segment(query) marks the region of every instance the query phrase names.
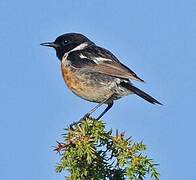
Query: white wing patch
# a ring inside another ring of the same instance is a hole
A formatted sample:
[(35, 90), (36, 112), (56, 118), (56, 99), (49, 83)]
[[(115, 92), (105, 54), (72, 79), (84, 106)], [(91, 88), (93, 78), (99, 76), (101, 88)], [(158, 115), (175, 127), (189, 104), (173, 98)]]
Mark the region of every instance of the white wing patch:
[(88, 58), (89, 57), (85, 56), (81, 53), (80, 52), (79, 57), (82, 59)]
[(100, 57), (88, 57), (81, 53), (80, 52), (79, 57), (82, 59), (89, 59), (93, 61), (97, 64), (98, 64), (105, 61), (113, 61), (111, 59)]
[(111, 59), (100, 57), (95, 57), (95, 61), (99, 62), (97, 63), (107, 61), (113, 61)]

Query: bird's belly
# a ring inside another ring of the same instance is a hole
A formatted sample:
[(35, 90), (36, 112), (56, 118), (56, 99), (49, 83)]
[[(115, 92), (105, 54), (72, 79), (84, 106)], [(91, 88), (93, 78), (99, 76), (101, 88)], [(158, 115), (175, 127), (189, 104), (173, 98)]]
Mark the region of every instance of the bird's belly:
[(103, 79), (99, 79), (102, 77), (96, 77), (96, 74), (86, 73), (82, 73), (77, 70), (72, 68), (68, 66), (61, 65), (61, 67), (63, 78), (66, 84), (71, 91), (75, 94), (84, 99), (92, 102), (96, 102), (98, 103), (103, 101), (109, 98), (113, 93), (113, 92), (110, 87), (112, 82), (108, 80)]

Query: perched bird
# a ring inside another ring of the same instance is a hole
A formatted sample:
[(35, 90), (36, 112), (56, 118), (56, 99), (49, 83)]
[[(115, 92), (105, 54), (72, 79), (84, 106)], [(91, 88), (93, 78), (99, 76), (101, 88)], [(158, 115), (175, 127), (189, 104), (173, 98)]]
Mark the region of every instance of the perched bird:
[(93, 102), (100, 103), (87, 113), (85, 115), (82, 119), (88, 117), (99, 107), (104, 104), (107, 104), (107, 108), (99, 115), (97, 119), (100, 119), (113, 105), (113, 101), (130, 94), (135, 94), (139, 96), (149, 102), (153, 104), (162, 104), (154, 98), (136, 87), (132, 84), (131, 80), (136, 80), (141, 82), (145, 82), (141, 78), (136, 75), (133, 71), (123, 64), (108, 50), (98, 46), (93, 42), (83, 35), (78, 33), (69, 33), (58, 36), (54, 42), (49, 42), (40, 44), (40, 45), (54, 48), (56, 50), (56, 54), (61, 63), (61, 67), (62, 75), (66, 84), (71, 91), (78, 96), (84, 99)]

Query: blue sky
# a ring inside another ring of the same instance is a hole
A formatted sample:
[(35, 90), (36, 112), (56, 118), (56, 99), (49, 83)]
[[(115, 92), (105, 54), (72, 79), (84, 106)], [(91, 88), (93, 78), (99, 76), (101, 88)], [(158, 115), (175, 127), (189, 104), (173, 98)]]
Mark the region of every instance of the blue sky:
[(54, 170), (55, 165), (58, 161), (58, 157), (52, 150), (56, 140), (59, 140), (64, 127), (76, 120), (95, 105), (77, 97), (66, 88), (61, 76), (59, 62), (55, 56), (55, 52), (50, 49), (44, 48), (38, 45), (42, 42), (54, 40), (58, 35), (69, 32), (81, 32), (99, 45), (110, 49), (122, 62), (128, 66), (147, 82), (146, 84), (134, 83), (139, 87), (152, 95), (162, 102), (165, 106), (154, 106), (135, 96), (126, 97), (116, 102), (114, 106), (104, 117), (108, 129), (112, 128), (127, 132), (127, 136), (131, 136), (138, 141), (143, 140), (148, 146), (148, 155), (158, 162), (162, 180), (173, 180), (196, 179), (195, 171), (196, 167), (195, 150), (196, 152), (195, 129), (196, 125), (195, 114), (196, 87), (195, 83), (196, 55), (196, 0), (166, 0), (162, 1), (152, 0), (144, 1), (138, 0), (132, 1), (128, 0), (120, 1), (103, 0), (83, 1), (70, 0), (64, 1), (50, 1), (0, 0), (0, 47), (1, 51), (0, 72), (0, 110), (1, 114), (0, 121), (0, 180), (7, 180), (11, 179), (30, 180), (41, 179), (54, 180), (64, 179), (64, 174), (56, 174)]

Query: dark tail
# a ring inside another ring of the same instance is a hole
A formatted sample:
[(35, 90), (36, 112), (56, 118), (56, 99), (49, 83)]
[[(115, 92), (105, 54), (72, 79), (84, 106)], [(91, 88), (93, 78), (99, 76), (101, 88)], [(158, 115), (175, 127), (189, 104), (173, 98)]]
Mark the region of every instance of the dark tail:
[(162, 104), (151, 96), (146, 93), (143, 91), (137, 88), (129, 83), (123, 82), (120, 83), (120, 84), (127, 89), (131, 91), (147, 101), (153, 104), (157, 104), (162, 105)]

